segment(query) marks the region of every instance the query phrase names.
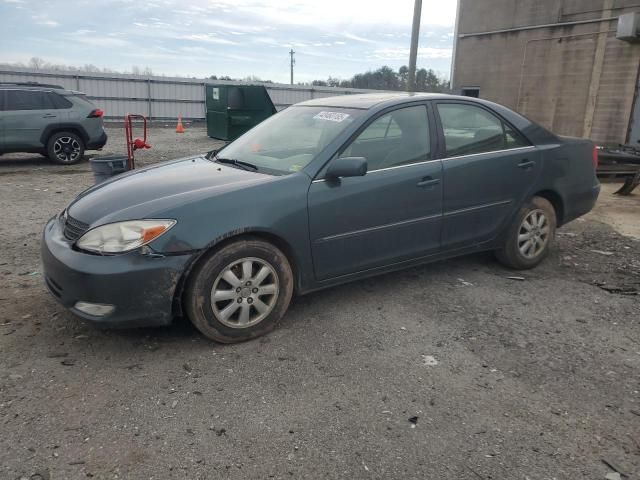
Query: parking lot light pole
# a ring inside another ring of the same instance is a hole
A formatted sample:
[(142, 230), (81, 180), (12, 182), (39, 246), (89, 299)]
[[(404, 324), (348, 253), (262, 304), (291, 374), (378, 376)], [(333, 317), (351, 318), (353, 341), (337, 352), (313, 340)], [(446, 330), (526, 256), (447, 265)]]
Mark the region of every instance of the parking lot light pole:
[(410, 50), (409, 66), (407, 86), (407, 91), (415, 91), (415, 77), (418, 45), (421, 14), (422, 0), (415, 0), (414, 9)]

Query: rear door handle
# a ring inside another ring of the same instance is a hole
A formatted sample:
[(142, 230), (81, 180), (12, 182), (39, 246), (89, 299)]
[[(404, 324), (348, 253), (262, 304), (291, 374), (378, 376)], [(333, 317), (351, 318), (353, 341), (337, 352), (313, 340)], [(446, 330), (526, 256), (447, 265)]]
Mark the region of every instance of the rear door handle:
[(417, 186), (423, 188), (434, 186), (439, 184), (441, 180), (437, 178), (435, 179), (429, 176), (426, 177), (424, 177), (421, 181), (417, 183)]
[(46, 114), (41, 118), (56, 118), (57, 116), (58, 115), (52, 114)]
[(535, 161), (526, 160), (526, 159), (522, 161), (517, 165), (517, 167), (523, 169), (529, 169), (535, 166)]

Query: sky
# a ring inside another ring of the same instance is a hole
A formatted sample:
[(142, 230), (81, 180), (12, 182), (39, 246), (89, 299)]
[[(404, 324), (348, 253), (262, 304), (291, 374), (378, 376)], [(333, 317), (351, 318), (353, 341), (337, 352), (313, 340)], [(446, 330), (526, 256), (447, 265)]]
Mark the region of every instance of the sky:
[[(346, 80), (355, 74), (387, 65), (395, 69), (408, 63), (414, 0), (396, 0), (392, 2), (372, 0), (79, 0), (74, 2), (57, 0), (0, 0), (0, 63), (28, 62), (31, 57), (39, 57), (50, 63), (80, 66), (90, 64), (124, 72), (135, 66), (151, 68), (154, 74), (202, 77), (227, 75), (236, 78), (253, 76), (289, 84), (289, 49), (295, 50), (295, 82), (306, 82), (331, 76)], [(448, 79), (452, 53), (456, 0), (423, 0), (417, 67), (431, 68)]]

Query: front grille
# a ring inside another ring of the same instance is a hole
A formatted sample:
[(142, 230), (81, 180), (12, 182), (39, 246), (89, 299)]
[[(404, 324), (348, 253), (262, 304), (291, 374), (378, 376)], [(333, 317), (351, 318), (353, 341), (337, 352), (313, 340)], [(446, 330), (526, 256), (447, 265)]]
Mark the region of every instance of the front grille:
[(63, 233), (66, 238), (71, 241), (75, 241), (81, 237), (89, 228), (89, 225), (75, 219), (68, 215), (65, 220)]

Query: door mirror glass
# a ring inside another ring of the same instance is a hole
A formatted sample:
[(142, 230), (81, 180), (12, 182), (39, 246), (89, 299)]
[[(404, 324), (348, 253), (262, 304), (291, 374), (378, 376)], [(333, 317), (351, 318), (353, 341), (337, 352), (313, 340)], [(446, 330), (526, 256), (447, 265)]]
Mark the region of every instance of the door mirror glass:
[(364, 176), (367, 172), (367, 159), (364, 157), (341, 157), (332, 161), (327, 170), (326, 177), (332, 179), (336, 179), (342, 177), (347, 177)]

